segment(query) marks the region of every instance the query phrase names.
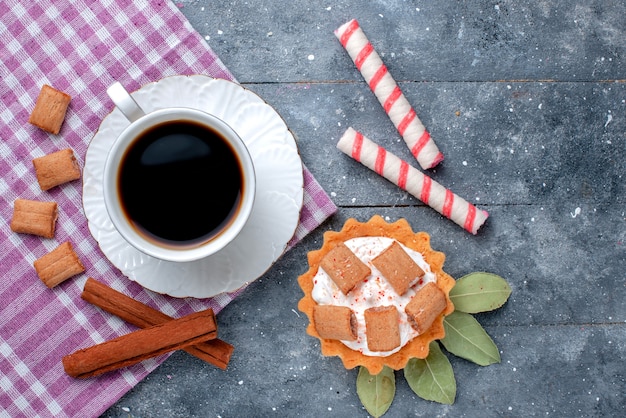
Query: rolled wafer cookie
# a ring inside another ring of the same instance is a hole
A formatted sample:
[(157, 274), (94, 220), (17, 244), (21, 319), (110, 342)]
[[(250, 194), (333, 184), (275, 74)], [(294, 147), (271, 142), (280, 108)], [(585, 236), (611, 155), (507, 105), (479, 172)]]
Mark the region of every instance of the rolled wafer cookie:
[(398, 186), (468, 231), (475, 235), (487, 219), (488, 213), (483, 210), (479, 210), (473, 205), (444, 187), (404, 161), (367, 138), (353, 128), (349, 127), (337, 143), (337, 148), (354, 159)]
[(372, 91), (376, 96), (419, 164), (424, 169), (433, 168), (442, 161), (444, 157), (392, 76), (361, 28), (357, 20), (352, 19), (335, 30), (335, 35), (346, 50)]

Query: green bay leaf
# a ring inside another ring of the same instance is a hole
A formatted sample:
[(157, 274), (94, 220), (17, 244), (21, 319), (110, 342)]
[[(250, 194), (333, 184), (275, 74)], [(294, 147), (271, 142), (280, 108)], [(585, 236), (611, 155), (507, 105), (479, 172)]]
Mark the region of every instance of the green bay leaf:
[(440, 341), (449, 352), (457, 356), (468, 360), (482, 366), (486, 366), (490, 364), (497, 363), (501, 361), (498, 349), (493, 341), (474, 317), (467, 313), (455, 311), (444, 318), (445, 337)]
[(361, 402), (371, 416), (376, 418), (381, 417), (389, 408), (395, 396), (395, 375), (393, 369), (385, 366), (379, 374), (375, 375), (371, 375), (365, 367), (361, 366), (357, 377), (356, 384), (357, 393)]
[(426, 359), (418, 359), (414, 358), (409, 361), (404, 369), (404, 375), (410, 387), (417, 395), (426, 400), (438, 402), (444, 404), (453, 404), (456, 396), (456, 383), (454, 373), (451, 364), (437, 342), (434, 341), (429, 344), (429, 354)]
[(455, 310), (468, 313), (476, 313), (490, 311), (501, 307), (508, 299), (511, 293), (511, 289), (507, 282), (501, 277), (492, 273), (482, 272), (474, 272), (460, 278), (450, 292), (450, 298), (455, 307)]

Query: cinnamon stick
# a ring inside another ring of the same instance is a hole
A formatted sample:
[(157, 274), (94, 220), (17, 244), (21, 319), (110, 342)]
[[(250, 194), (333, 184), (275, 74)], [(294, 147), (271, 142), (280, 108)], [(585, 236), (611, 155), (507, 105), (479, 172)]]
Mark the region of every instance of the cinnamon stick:
[[(173, 318), (111, 288), (92, 278), (87, 278), (81, 297), (85, 300), (102, 309), (117, 316), (126, 321), (140, 328), (144, 328), (173, 320)], [(219, 339), (214, 339), (184, 348), (186, 352), (223, 370), (226, 369), (234, 349), (232, 345)]]
[(196, 344), (216, 337), (216, 325), (213, 310), (207, 309), (171, 321), (135, 331), (119, 337), (75, 352), (62, 358), (62, 362), (67, 375), (78, 378), (87, 378), (132, 365), (167, 352)]

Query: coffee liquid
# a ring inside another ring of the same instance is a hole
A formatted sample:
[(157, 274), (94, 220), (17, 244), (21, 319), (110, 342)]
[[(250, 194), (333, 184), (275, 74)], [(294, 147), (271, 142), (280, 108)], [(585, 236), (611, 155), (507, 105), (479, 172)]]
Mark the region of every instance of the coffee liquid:
[(121, 160), (118, 181), (118, 190), (125, 215), (139, 232), (147, 238), (162, 245), (179, 248), (193, 247), (208, 241), (217, 235), (231, 222), (239, 208), (243, 191), (242, 168), (233, 150), (221, 134), (206, 126), (192, 121), (172, 121), (155, 126), (144, 132), (135, 140)]

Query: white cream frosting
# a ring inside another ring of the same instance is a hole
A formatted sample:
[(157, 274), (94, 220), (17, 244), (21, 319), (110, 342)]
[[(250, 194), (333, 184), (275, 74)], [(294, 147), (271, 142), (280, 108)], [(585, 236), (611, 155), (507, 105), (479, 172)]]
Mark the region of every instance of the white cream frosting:
[[(357, 332), (357, 339), (353, 341), (340, 341), (345, 345), (354, 350), (369, 356), (387, 356), (398, 351), (419, 333), (408, 323), (405, 308), (417, 291), (426, 284), (430, 282), (436, 282), (436, 275), (432, 273), (429, 265), (420, 253), (400, 244), (406, 252), (425, 273), (422, 279), (417, 278), (410, 288), (402, 296), (398, 295), (376, 267), (372, 264), (372, 260), (393, 243), (393, 239), (385, 237), (357, 237), (346, 241), (345, 245), (364, 263), (371, 269), (371, 275), (359, 284), (345, 296), (324, 270), (320, 267), (314, 278), (313, 299), (320, 305), (333, 305), (350, 307), (355, 314), (358, 323)], [(400, 326), (401, 345), (392, 351), (376, 352), (368, 350), (365, 328), (364, 311), (369, 308), (377, 306), (391, 306), (396, 306), (400, 319)]]

